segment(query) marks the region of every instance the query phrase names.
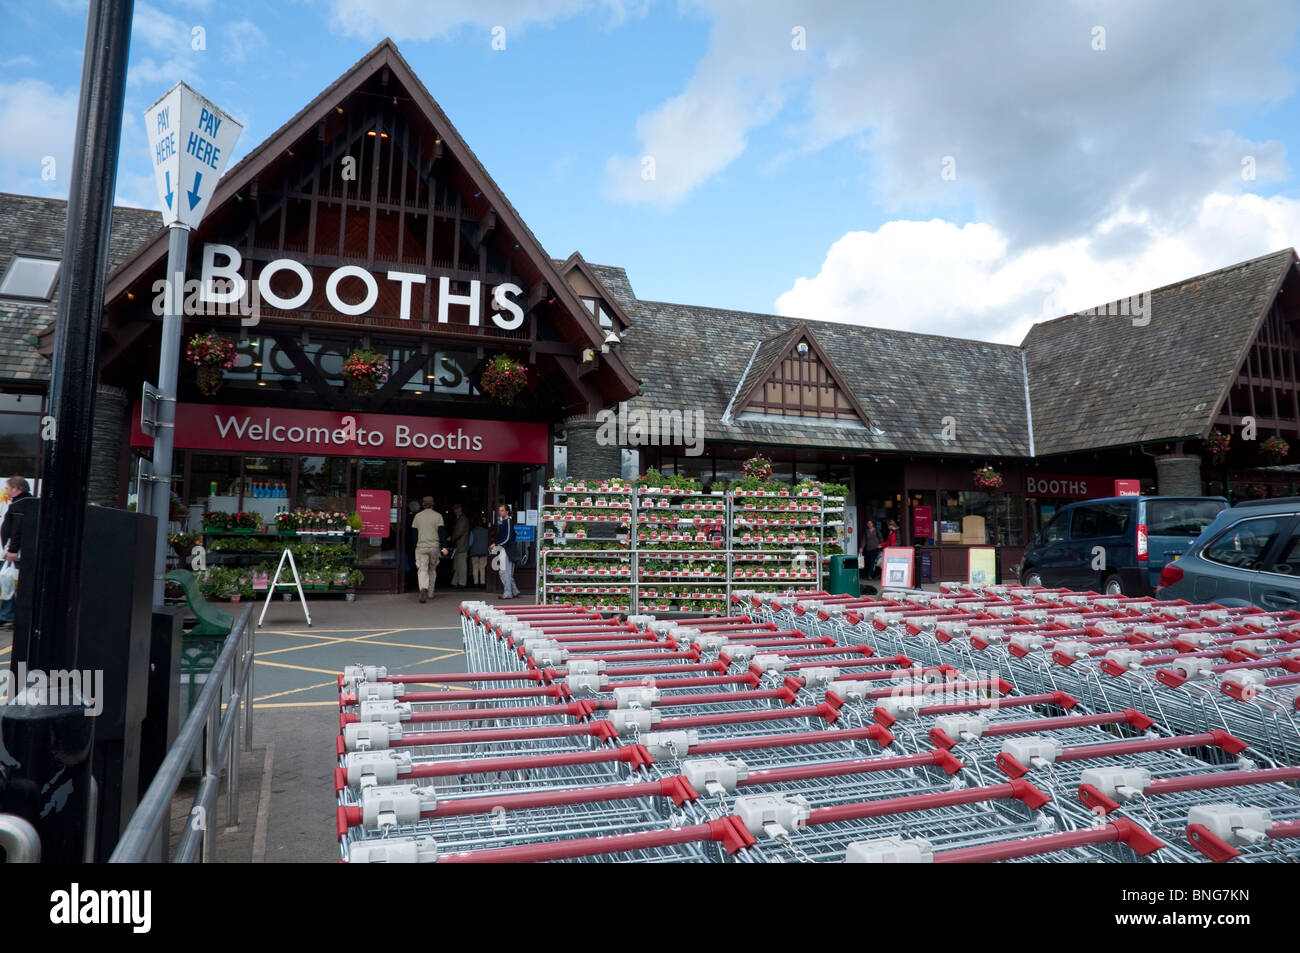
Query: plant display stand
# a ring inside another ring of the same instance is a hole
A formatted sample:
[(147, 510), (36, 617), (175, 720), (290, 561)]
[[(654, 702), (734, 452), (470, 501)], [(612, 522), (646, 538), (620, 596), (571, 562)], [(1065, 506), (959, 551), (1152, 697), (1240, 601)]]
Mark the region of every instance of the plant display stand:
[(539, 548), (538, 597), (539, 604), (571, 603), (608, 611), (701, 614), (726, 614), (733, 587), (765, 592), (821, 588), (827, 551), (839, 551), (834, 542), (844, 514), (844, 497), (827, 497), (816, 486), (771, 490), (703, 491), (680, 487), (633, 487), (625, 481), (569, 483), (546, 491), (540, 516), (543, 533)]

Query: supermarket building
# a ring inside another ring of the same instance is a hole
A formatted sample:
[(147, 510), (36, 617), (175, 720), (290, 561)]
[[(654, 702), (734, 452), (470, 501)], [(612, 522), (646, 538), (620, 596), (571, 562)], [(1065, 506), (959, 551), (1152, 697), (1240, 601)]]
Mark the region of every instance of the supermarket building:
[[(1290, 248), (1151, 291), (1141, 321), (1117, 303), (1035, 325), (1017, 346), (639, 299), (624, 268), (549, 256), (390, 41), (383, 42), (224, 175), (202, 224), (191, 236), (187, 274), (257, 290), (257, 324), (212, 301), (186, 319), (185, 336), (213, 329), (236, 341), (239, 359), (213, 396), (201, 392), (190, 365), (182, 363), (177, 414), (175, 490), (194, 509), (354, 508), (358, 491), (387, 494), (389, 535), (360, 539), (357, 558), (370, 590), (399, 591), (406, 587), (407, 505), (425, 495), (478, 516), (502, 500), (528, 515), (549, 475), (622, 476), (651, 467), (713, 481), (736, 479), (748, 456), (769, 456), (780, 479), (820, 478), (850, 486), (850, 526), (872, 518), (898, 521), (901, 544), (918, 546), (934, 580), (965, 578), (968, 546), (998, 543), (1009, 567), (1045, 518), (1067, 501), (1126, 492), (1280, 494), (1296, 490), (1285, 458), (1260, 453), (1264, 438), (1300, 439), (1296, 323), (1300, 318), (1300, 264)], [(167, 237), (156, 211), (115, 209), (103, 316), (90, 495), (95, 502), (123, 506), (134, 492), (136, 466), (151, 446), (138, 427), (141, 384), (157, 377), (160, 337), (156, 284), (164, 277)], [(40, 420), (44, 413), (66, 204), (50, 199), (0, 195), (0, 468), (38, 477)], [(529, 385), (510, 405), (493, 401), (479, 389), (484, 369), (501, 353), (526, 367)], [(372, 394), (358, 393), (342, 371), (343, 360), (359, 347), (381, 351), (393, 372)], [(654, 444), (625, 423), (611, 431), (608, 414), (675, 421)], [(976, 486), (974, 470), (990, 465), (1004, 476), (997, 492)], [(1214, 430), (1235, 435), (1225, 454), (1214, 455), (1205, 441)], [(964, 519), (983, 517), (984, 539), (962, 537)], [(1244, 417), (1254, 420), (1256, 441), (1239, 439)], [(354, 177), (341, 176), (342, 158), (354, 158)]]

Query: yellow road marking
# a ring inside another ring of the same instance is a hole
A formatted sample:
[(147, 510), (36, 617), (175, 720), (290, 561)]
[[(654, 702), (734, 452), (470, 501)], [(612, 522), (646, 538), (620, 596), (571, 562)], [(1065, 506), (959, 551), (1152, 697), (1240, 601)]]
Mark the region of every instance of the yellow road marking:
[(335, 676), (336, 679), (338, 674), (337, 670), (291, 665), (292, 664), (267, 661), (257, 657), (256, 663), (269, 666), (278, 667), (301, 671), (318, 673)]
[(326, 687), (337, 688), (337, 681), (329, 681), (278, 692), (258, 697), (254, 699), (255, 703), (260, 704), (263, 700), (281, 697), (290, 694)]
[(266, 704), (256, 703), (257, 709), (275, 708), (316, 707), (338, 707), (338, 701), (322, 701), (318, 702), (292, 702), (268, 703)]

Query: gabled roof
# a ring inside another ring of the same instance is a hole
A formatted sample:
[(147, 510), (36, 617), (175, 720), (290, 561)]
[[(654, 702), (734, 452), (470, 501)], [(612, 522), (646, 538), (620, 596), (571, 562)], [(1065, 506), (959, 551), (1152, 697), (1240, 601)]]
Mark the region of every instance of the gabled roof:
[(563, 263), (559, 263), (557, 269), (560, 274), (568, 280), (574, 271), (580, 272), (608, 305), (619, 325), (619, 329), (625, 329), (630, 323), (630, 319), (617, 300), (605, 286), (604, 281), (599, 277), (594, 269), (585, 261), (579, 252), (575, 251)]
[[(67, 214), (67, 201), (62, 199), (0, 193), (0, 275), (4, 274), (15, 255), (62, 258)], [(55, 295), (47, 302), (0, 298), (0, 380), (48, 381), (51, 365), (30, 342), (54, 321), (60, 288), (56, 286)], [(108, 263), (110, 270), (126, 260), (161, 228), (161, 216), (157, 211), (117, 206), (113, 210), (110, 228)]]
[[(445, 153), (460, 165), (489, 208), (497, 214), (497, 227), (506, 230), (517, 242), (521, 255), (534, 269), (528, 280), (545, 282), (563, 308), (557, 309), (561, 333), (583, 343), (575, 348), (590, 347), (597, 351), (597, 361), (609, 367), (622, 394), (635, 392), (638, 382), (617, 353), (600, 355), (603, 337), (566, 281), (561, 278), (544, 249), (390, 39), (386, 38), (312, 101), (223, 175), (215, 190), (207, 215), (191, 240), (191, 248), (203, 241), (224, 207), (228, 206), (264, 169), (294, 147), (301, 139), (314, 133), (320, 123), (331, 117), (341, 101), (383, 70), (390, 70), (392, 79), (408, 93), (413, 104), (441, 137)], [(108, 276), (105, 301), (113, 301), (143, 275), (161, 268), (167, 252), (167, 236), (162, 232), (138, 256)]]
[(1028, 371), (1036, 454), (1041, 455), (1205, 436), (1284, 278), (1296, 260), (1294, 249), (1285, 249), (1150, 291), (1147, 313), (1136, 320), (1104, 305), (1093, 310), (1101, 313), (1069, 315), (1032, 326), (1022, 345)]
[[(645, 301), (629, 296), (619, 299), (633, 321), (621, 345), (626, 359), (642, 378), (643, 396), (629, 402), (629, 409), (702, 411), (706, 440), (819, 449), (886, 451), (995, 457), (1028, 455), (1027, 429), (1020, 350), (1013, 346), (827, 322), (802, 321), (790, 317)], [(725, 419), (725, 412), (750, 372), (755, 341), (792, 342), (798, 327), (815, 328), (818, 343), (857, 402), (871, 408), (870, 423), (879, 431), (807, 418)], [(955, 440), (942, 440), (945, 415), (958, 420)]]
[(769, 384), (776, 384), (785, 361), (798, 358), (796, 350), (801, 342), (806, 342), (814, 364), (824, 370), (833, 386), (835, 397), (842, 397), (861, 425), (871, 428), (870, 418), (821, 346), (807, 323), (802, 322), (792, 329), (779, 332), (757, 344), (748, 369), (737, 388), (737, 398), (727, 410), (725, 417), (733, 418), (752, 410)]

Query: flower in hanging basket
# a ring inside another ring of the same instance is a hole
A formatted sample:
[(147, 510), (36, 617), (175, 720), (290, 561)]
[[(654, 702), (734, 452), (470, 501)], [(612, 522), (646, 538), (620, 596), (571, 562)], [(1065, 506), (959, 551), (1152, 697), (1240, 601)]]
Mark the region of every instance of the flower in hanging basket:
[(974, 471), (974, 479), (976, 486), (985, 489), (1000, 489), (1004, 483), (1003, 475), (991, 467), (983, 467)]
[(1279, 436), (1273, 436), (1262, 441), (1259, 446), (1259, 452), (1265, 457), (1279, 462), (1287, 456), (1290, 448), (1288, 442)]
[(480, 377), (480, 390), (499, 403), (507, 405), (512, 404), (527, 384), (527, 371), (520, 363), (503, 354), (497, 354)]
[(388, 358), (373, 349), (356, 349), (351, 352), (344, 362), (342, 368), (343, 374), (353, 380), (357, 394), (366, 395), (373, 393), (377, 386), (383, 384), (390, 376), (390, 367)]
[(1205, 442), (1214, 463), (1219, 464), (1225, 460), (1231, 444), (1231, 435), (1214, 429), (1207, 437)]
[(201, 393), (207, 396), (214, 396), (220, 389), (223, 378), (223, 370), (233, 367), (238, 362), (234, 343), (213, 331), (192, 335), (186, 347), (186, 359), (197, 366), (196, 383)]
[(771, 477), (773, 466), (771, 460), (761, 455), (757, 455), (743, 462), (743, 471), (746, 477), (752, 477), (762, 480), (767, 480)]

